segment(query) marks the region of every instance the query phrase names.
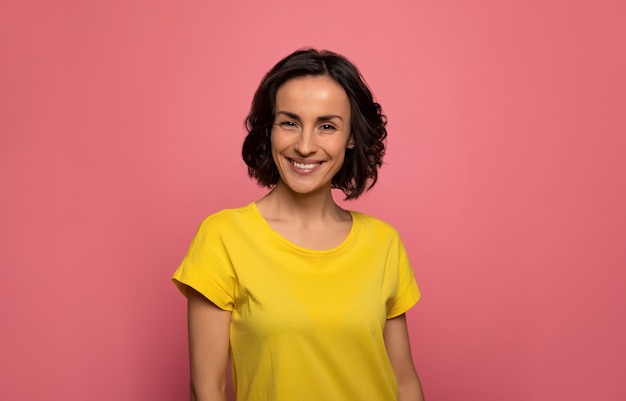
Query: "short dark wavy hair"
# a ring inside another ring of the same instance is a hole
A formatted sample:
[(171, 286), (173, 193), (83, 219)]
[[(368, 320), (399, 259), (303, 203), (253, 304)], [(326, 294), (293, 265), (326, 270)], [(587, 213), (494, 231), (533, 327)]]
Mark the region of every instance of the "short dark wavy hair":
[(254, 96), (250, 111), (245, 121), (245, 125), (248, 132), (243, 144), (242, 157), (248, 167), (249, 176), (256, 179), (259, 185), (270, 188), (276, 185), (279, 179), (279, 174), (272, 157), (270, 137), (275, 117), (275, 103), (277, 91), (282, 84), (291, 79), (304, 76), (328, 76), (338, 83), (345, 91), (349, 100), (351, 109), (351, 134), (354, 141), (354, 149), (346, 149), (344, 164), (332, 179), (332, 187), (340, 189), (344, 194), (346, 200), (358, 198), (364, 191), (372, 188), (377, 180), (385, 150), (386, 126), (387, 120), (379, 104), (374, 101), (372, 94), (356, 66), (339, 54), (327, 50), (303, 49), (294, 52), (277, 63), (263, 78)]

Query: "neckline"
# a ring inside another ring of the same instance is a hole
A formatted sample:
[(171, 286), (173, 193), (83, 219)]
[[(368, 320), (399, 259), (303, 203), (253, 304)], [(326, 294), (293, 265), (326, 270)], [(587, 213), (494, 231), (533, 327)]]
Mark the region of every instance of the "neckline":
[(276, 238), (281, 242), (291, 248), (303, 253), (309, 254), (322, 255), (334, 253), (340, 250), (348, 245), (356, 234), (358, 222), (358, 213), (351, 210), (346, 210), (351, 214), (352, 224), (349, 233), (337, 246), (326, 249), (313, 249), (304, 247), (294, 243), (286, 238), (271, 227), (271, 226), (261, 213), (255, 201), (255, 202), (250, 203), (251, 208), (259, 219), (261, 220), (266, 231), (270, 232), (270, 235)]

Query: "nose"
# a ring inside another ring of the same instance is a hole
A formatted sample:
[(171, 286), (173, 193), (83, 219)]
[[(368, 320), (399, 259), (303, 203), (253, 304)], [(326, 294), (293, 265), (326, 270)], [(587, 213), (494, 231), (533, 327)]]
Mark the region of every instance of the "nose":
[(317, 148), (315, 134), (312, 129), (303, 129), (298, 136), (298, 140), (295, 144), (294, 149), (303, 156), (306, 156), (314, 153)]

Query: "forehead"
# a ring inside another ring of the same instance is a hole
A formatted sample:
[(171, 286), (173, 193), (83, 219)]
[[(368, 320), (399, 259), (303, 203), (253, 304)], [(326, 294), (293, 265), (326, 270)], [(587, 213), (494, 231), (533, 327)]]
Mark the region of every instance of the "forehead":
[(291, 79), (282, 84), (279, 88), (276, 95), (276, 107), (278, 112), (285, 108), (291, 109), (296, 109), (313, 112), (325, 110), (324, 112), (331, 111), (335, 113), (349, 114), (350, 110), (350, 105), (348, 97), (344, 89), (334, 80), (328, 76), (304, 76)]

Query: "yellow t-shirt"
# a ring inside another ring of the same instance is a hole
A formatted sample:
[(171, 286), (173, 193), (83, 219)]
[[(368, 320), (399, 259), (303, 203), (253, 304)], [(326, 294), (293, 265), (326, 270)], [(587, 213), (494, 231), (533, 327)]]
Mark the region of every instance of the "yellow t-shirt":
[(187, 254), (173, 276), (174, 282), (184, 294), (188, 285), (201, 293), (222, 309), (231, 311), (230, 352), (234, 387), (238, 401), (378, 401), (397, 400), (397, 384), (384, 346), (383, 331), (386, 320), (404, 313), (418, 301), (420, 294), (403, 245), (396, 230), (382, 221), (357, 212), (351, 212), (353, 223), (350, 233), (339, 246), (328, 250), (310, 250), (291, 243), (271, 228), (259, 212), (254, 202), (242, 208), (224, 210), (206, 218), (200, 226)]

